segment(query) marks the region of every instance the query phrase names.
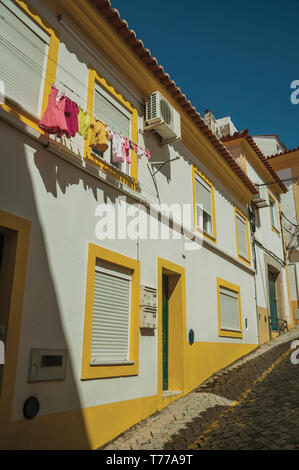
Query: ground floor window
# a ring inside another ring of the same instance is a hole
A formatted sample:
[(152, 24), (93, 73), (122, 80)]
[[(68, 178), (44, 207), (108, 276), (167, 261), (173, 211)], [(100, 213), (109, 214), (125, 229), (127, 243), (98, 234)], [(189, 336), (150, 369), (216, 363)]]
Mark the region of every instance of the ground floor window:
[(233, 284), (219, 278), (217, 278), (218, 309), (219, 327), (219, 336), (242, 337), (241, 305), (240, 294), (240, 290), (239, 286)]

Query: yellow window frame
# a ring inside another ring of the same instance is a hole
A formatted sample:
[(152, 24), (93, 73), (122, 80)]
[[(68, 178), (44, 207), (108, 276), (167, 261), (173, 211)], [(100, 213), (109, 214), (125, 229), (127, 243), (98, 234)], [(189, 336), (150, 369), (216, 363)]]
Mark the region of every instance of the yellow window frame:
[[(32, 20), (49, 35), (49, 46), (47, 62), (42, 105), (41, 112), (41, 116), (43, 115), (48, 103), (48, 97), (51, 91), (51, 85), (56, 81), (56, 75), (59, 44), (60, 42), (58, 33), (54, 30), (48, 22), (42, 18), (38, 12), (25, 1), (21, 0), (12, 0), (14, 4), (20, 8)], [(0, 106), (3, 110), (16, 117), (25, 124), (44, 134), (46, 133), (38, 127), (39, 120), (24, 110), (12, 104), (0, 104)]]
[[(236, 238), (237, 248), (237, 255), (239, 259), (249, 265), (251, 265), (251, 258), (250, 245), (249, 230), (248, 219), (244, 213), (236, 207), (234, 207), (235, 223)], [(237, 215), (242, 218), (245, 222), (246, 228), (247, 250), (247, 254), (248, 256), (249, 257), (245, 258), (239, 253), (239, 241), (237, 223)]]
[(277, 199), (273, 194), (272, 192), (268, 190), (269, 201), (269, 205), (270, 217), (272, 231), (275, 232), (280, 238), (280, 233), (279, 229), (274, 226), (272, 222), (271, 203), (270, 201), (272, 200), (274, 202), (274, 206), (276, 211), (277, 219), (278, 224), (279, 222), (279, 204)]
[[(118, 253), (90, 243), (88, 247), (88, 261), (86, 291), (85, 314), (83, 342), (82, 365), (81, 378), (83, 380), (114, 377), (138, 375), (139, 359), (139, 324), (140, 294), (140, 262)], [(95, 268), (97, 259), (103, 260), (121, 267), (125, 267), (132, 270), (130, 328), (129, 359), (134, 364), (114, 365), (90, 365), (91, 355), (92, 327), (93, 306), (94, 298), (94, 288)]]
[[(132, 116), (131, 123), (131, 140), (137, 144), (138, 142), (138, 114), (137, 109), (133, 107), (131, 103), (124, 98), (122, 94), (117, 91), (111, 84), (92, 67), (89, 70), (88, 87), (87, 112), (93, 117), (95, 85), (97, 81), (100, 86), (101, 86), (114, 98), (130, 112)], [(85, 158), (91, 161), (101, 168), (102, 170), (136, 191), (137, 187), (138, 175), (137, 154), (131, 149), (131, 173), (129, 177), (118, 170), (108, 163), (92, 154), (91, 149), (89, 146), (89, 137), (85, 140), (84, 153)]]
[[(217, 241), (216, 221), (215, 200), (215, 192), (213, 183), (196, 167), (192, 164), (192, 172), (193, 194), (193, 203), (194, 225), (194, 230), (202, 233), (204, 237), (216, 243)], [(196, 193), (195, 176), (197, 175), (207, 183), (211, 189), (212, 213), (212, 235), (205, 231), (200, 229), (196, 224)]]
[[(240, 288), (239, 286), (231, 283), (221, 278), (217, 278), (217, 294), (218, 316), (218, 334), (220, 337), (243, 338), (242, 319), (241, 307)], [(239, 326), (239, 331), (232, 330), (226, 329), (221, 328), (221, 312), (220, 291), (220, 287), (223, 287), (234, 292), (238, 294), (238, 304)]]

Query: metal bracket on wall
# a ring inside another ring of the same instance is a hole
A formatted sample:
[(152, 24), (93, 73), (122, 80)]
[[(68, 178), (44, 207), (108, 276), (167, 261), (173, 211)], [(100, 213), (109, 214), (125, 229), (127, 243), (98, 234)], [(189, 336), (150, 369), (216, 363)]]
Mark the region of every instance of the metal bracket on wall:
[[(172, 159), (163, 161), (164, 162), (151, 162), (149, 165), (149, 162), (147, 163), (148, 167), (150, 173), (155, 186), (156, 192), (159, 202), (160, 203), (161, 203), (158, 189), (157, 185), (156, 180), (154, 177), (161, 169), (165, 164), (180, 159), (180, 157), (177, 157)], [(156, 171), (154, 173), (152, 167), (156, 165), (160, 165)]]
[(162, 162), (150, 162), (150, 164), (151, 166), (160, 165), (158, 169), (153, 173), (152, 168), (151, 171), (153, 177), (157, 172), (159, 172), (163, 166), (167, 163), (169, 163), (176, 160), (180, 159), (180, 157), (178, 157), (168, 160), (166, 160)]

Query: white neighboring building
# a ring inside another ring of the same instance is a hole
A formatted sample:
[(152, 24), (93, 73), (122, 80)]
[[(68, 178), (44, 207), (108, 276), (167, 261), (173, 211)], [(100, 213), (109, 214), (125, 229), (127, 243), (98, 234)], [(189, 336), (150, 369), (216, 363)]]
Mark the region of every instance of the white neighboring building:
[(281, 195), (281, 209), (283, 229), (288, 266), (290, 289), (292, 314), (294, 317), (294, 323), (299, 325), (299, 229), (299, 209), (298, 186), (299, 169), (298, 158), (299, 155), (298, 148), (289, 150), (285, 146), (275, 134), (271, 136), (253, 136), (254, 140), (264, 154), (267, 158), (272, 167), (277, 173), (288, 189), (287, 193)]

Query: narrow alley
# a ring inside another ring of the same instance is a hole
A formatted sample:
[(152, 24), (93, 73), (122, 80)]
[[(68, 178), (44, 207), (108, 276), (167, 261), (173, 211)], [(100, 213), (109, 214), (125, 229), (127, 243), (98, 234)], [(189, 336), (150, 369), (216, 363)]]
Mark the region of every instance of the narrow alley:
[(262, 346), (252, 353), (217, 373), (191, 393), (172, 404), (167, 408), (138, 424), (105, 446), (100, 450), (202, 450), (234, 450), (299, 449), (299, 365), (291, 363), (291, 343), (299, 337), (299, 331), (295, 329)]

